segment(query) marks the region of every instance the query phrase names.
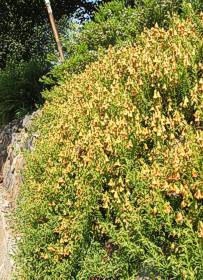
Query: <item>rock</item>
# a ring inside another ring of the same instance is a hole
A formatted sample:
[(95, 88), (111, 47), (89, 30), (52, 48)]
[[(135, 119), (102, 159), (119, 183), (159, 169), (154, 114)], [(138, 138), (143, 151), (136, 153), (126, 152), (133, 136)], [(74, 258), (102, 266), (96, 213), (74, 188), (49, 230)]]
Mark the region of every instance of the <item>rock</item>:
[(10, 123), (0, 130), (0, 280), (9, 280), (11, 276), (11, 272), (14, 265), (12, 255), (14, 255), (16, 247), (15, 242), (18, 238), (18, 236), (14, 237), (11, 230), (12, 222), (8, 217), (10, 212), (15, 208), (16, 203), (16, 199), (19, 191), (19, 187), (22, 182), (22, 172), (24, 164), (23, 151), (26, 150), (32, 151), (35, 140), (39, 135), (35, 134), (29, 137), (28, 131), (31, 126), (33, 118), (41, 111), (37, 111), (30, 115), (25, 116), (23, 120), (15, 120)]
[(3, 128), (0, 132), (0, 175), (2, 175), (3, 167), (4, 164), (7, 158), (8, 154), (8, 149), (7, 149), (10, 144), (11, 144), (13, 136), (22, 126), (22, 121), (16, 120), (14, 120)]

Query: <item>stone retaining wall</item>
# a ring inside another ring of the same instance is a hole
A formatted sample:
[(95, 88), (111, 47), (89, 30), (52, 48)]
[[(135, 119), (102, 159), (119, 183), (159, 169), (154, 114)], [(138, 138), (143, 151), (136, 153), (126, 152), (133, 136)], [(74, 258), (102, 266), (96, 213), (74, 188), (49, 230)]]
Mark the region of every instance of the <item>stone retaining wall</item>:
[(40, 112), (38, 111), (31, 115), (27, 115), (23, 120), (15, 120), (10, 123), (0, 130), (0, 280), (11, 280), (11, 271), (14, 266), (13, 262), (12, 257), (15, 251), (15, 241), (17, 237), (12, 235), (11, 228), (12, 222), (9, 218), (9, 213), (15, 208), (16, 200), (19, 191), (19, 187), (22, 181), (22, 171), (24, 164), (23, 152), (25, 149), (32, 150), (33, 146), (33, 142), (37, 135), (33, 135), (29, 138), (28, 131), (32, 123), (33, 118)]

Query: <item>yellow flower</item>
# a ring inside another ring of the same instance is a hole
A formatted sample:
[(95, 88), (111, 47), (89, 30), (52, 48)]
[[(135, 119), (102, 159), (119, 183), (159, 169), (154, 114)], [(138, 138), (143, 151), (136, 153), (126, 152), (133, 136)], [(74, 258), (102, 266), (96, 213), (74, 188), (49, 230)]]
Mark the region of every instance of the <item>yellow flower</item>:
[(182, 224), (184, 218), (183, 217), (182, 213), (180, 212), (178, 213), (177, 213), (176, 217), (175, 221), (176, 219), (176, 223), (181, 224)]
[(151, 212), (153, 216), (154, 215), (155, 216), (158, 212), (157, 208), (155, 207), (154, 207)]
[(199, 200), (203, 199), (203, 193), (199, 190), (198, 189), (194, 196), (197, 200)]
[(198, 236), (201, 238), (203, 238), (203, 222), (199, 222), (199, 231)]

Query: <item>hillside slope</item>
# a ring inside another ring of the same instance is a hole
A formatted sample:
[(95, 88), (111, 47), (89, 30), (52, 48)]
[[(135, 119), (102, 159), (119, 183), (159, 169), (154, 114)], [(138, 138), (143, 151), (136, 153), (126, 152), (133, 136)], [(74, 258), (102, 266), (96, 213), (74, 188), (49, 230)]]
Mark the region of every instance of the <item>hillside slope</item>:
[(18, 228), (22, 234), (19, 246), (19, 279), (92, 279), (136, 279), (136, 276), (145, 275), (153, 279), (158, 276), (162, 279), (193, 279), (200, 280), (203, 274), (202, 249), (203, 227), (202, 187), (203, 137), (201, 126), (203, 99), (203, 47), (202, 38), (203, 16), (201, 15), (194, 20), (174, 18), (168, 31), (156, 26), (150, 30), (146, 30), (139, 38), (136, 45), (118, 50), (110, 48), (107, 54), (86, 68), (85, 72), (74, 76), (62, 85), (46, 93), (47, 102), (42, 110), (42, 116), (35, 121), (35, 128), (40, 134), (35, 151), (27, 156), (27, 166), (25, 174), (25, 181), (20, 194), (18, 210)]

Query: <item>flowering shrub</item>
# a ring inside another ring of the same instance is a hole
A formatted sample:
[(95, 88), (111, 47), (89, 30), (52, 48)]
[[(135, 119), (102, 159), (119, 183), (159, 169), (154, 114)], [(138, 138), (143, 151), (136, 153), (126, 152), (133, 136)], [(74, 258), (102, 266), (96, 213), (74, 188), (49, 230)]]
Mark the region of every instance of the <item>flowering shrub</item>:
[(138, 276), (146, 276), (152, 279), (202, 279), (203, 271), (202, 257), (203, 219), (203, 180), (203, 135), (202, 131), (203, 81), (203, 45), (202, 38), (203, 14), (194, 21), (190, 19), (182, 20), (175, 16), (168, 31), (156, 26), (143, 32), (135, 46), (124, 47), (119, 50), (110, 47), (107, 55), (88, 67), (83, 73), (76, 75), (62, 85), (45, 94), (47, 99), (40, 118), (36, 120), (35, 127), (41, 135), (36, 144), (35, 151), (28, 155), (24, 186), (22, 186), (17, 212), (18, 218), (18, 228), (22, 235), (19, 245), (18, 264), (20, 268), (18, 279), (103, 279), (134, 279)]

